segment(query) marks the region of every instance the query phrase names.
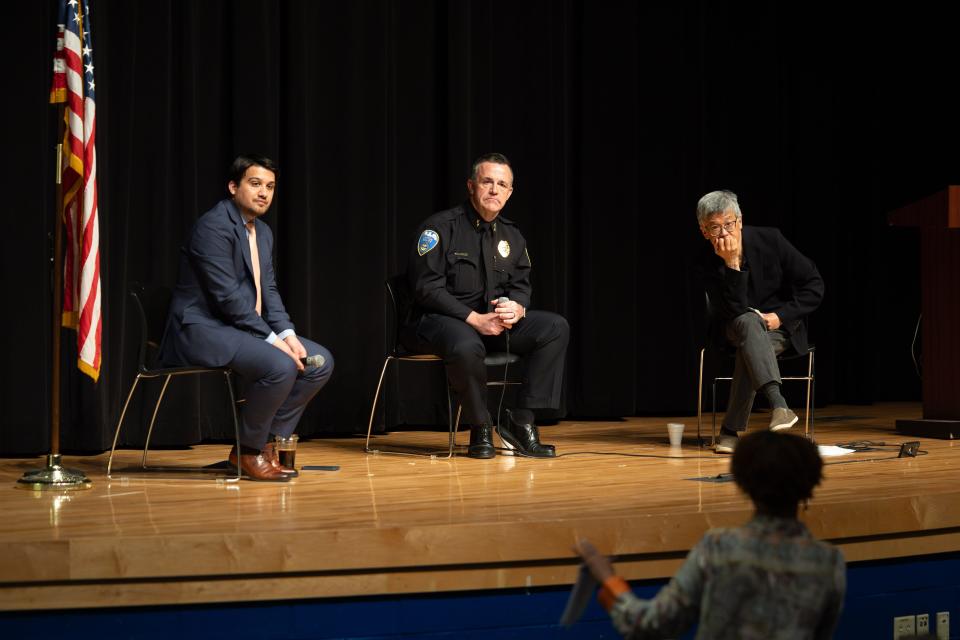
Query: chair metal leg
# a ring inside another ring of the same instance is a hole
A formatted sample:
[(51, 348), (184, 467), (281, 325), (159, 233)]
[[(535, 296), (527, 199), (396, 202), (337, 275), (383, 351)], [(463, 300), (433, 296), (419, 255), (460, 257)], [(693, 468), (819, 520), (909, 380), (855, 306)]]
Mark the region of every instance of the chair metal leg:
[(165, 379), (154, 409), (149, 426), (141, 462), (142, 468), (146, 468), (146, 462), (152, 433), (159, 408), (172, 375), (167, 375)]
[(450, 389), (449, 385), (447, 385), (447, 397), (448, 419), (449, 432), (448, 439), (448, 451), (446, 459), (452, 458), (456, 444), (455, 440), (459, 422), (460, 409), (459, 405), (456, 419), (454, 420), (452, 409), (452, 403)]
[[(808, 368), (806, 376), (786, 376), (781, 379), (785, 381), (806, 381), (807, 385), (804, 430), (804, 435), (813, 441), (814, 435), (815, 407), (815, 351), (808, 351)], [(715, 445), (717, 434), (716, 418), (717, 410), (717, 400), (716, 393), (717, 381), (732, 381), (731, 377), (714, 377), (712, 387), (712, 401), (711, 446)], [(704, 362), (704, 354), (702, 349), (701, 353), (700, 376), (700, 387), (698, 391), (698, 439), (700, 435), (702, 408), (702, 381)]]
[(225, 370), (224, 373), (228, 394), (234, 426), (237, 456), (236, 477), (227, 479), (228, 482), (238, 482), (242, 476), (242, 472), (240, 464), (240, 456), (241, 448), (239, 422), (237, 412), (237, 405), (232, 384), (232, 372), (229, 370)]
[(107, 472), (106, 474), (108, 479), (111, 478), (112, 463), (118, 439), (127, 409), (142, 376), (138, 373), (132, 385), (125, 402), (118, 421), (114, 436), (110, 454), (108, 461)]
[(814, 440), (814, 435), (813, 431), (814, 425), (811, 412), (815, 410), (813, 393), (815, 388), (814, 381), (814, 359), (815, 355), (814, 351), (809, 351), (807, 379), (806, 409), (805, 434), (810, 440)]
[[(376, 408), (381, 391), (384, 378), (389, 364), (394, 358), (388, 355), (384, 362), (379, 379), (372, 405), (364, 449), (367, 454), (372, 452), (369, 446), (371, 436), (373, 420), (374, 422)], [(448, 399), (448, 406), (449, 404), (449, 397)]]
[(704, 362), (705, 348), (702, 348), (700, 352), (698, 385), (697, 390), (697, 428), (698, 446), (702, 446), (703, 444), (701, 433), (702, 425), (702, 399)]
[[(149, 447), (156, 419), (169, 383), (174, 374), (168, 374), (165, 379), (153, 411), (147, 434), (141, 461), (142, 469), (152, 471), (209, 472), (217, 470), (210, 467), (197, 468), (183, 467), (148, 467), (147, 462)], [(240, 432), (236, 406), (236, 401), (232, 385), (232, 372), (226, 369), (223, 373), (225, 377), (233, 422), (235, 439), (237, 450), (240, 451)], [(227, 482), (237, 482), (241, 479), (242, 475), (238, 456), (238, 461), (235, 475), (226, 477)], [(121, 422), (126, 411), (127, 405), (132, 397), (132, 389), (121, 415)], [(108, 462), (108, 478), (112, 462), (113, 450), (111, 450), (111, 458)], [(119, 423), (114, 442), (115, 447), (119, 431)], [(138, 375), (136, 383), (142, 376)]]
[(811, 386), (811, 399), (810, 410), (811, 414), (810, 421), (810, 440), (816, 444), (815, 435), (815, 376)]
[[(458, 433), (461, 416), (462, 410), (462, 405), (458, 404), (457, 408), (456, 417), (454, 421), (453, 428), (453, 432), (454, 434)], [(454, 437), (455, 439), (455, 434)]]
[(711, 448), (716, 446), (717, 429), (716, 425), (717, 407), (717, 394), (716, 390), (717, 384), (717, 378), (714, 378), (712, 385), (712, 416), (711, 439)]
[[(452, 459), (456, 445), (455, 440), (458, 427), (461, 407), (458, 403), (456, 419), (454, 419), (452, 408), (452, 399), (449, 384), (447, 387), (448, 428), (448, 446), (447, 455), (440, 459)], [(432, 453), (430, 457), (435, 457)]]
[(390, 451), (384, 451), (369, 448), (372, 431), (372, 427), (386, 372), (390, 362), (399, 359), (388, 355), (383, 365), (371, 409), (364, 449), (365, 453), (394, 453), (412, 455), (424, 455), (434, 458), (448, 459), (454, 457), (456, 430), (459, 423), (459, 409), (457, 415), (457, 419), (453, 420), (452, 403), (449, 386), (447, 388), (448, 428), (448, 446), (446, 455), (442, 456), (437, 453), (429, 453)]

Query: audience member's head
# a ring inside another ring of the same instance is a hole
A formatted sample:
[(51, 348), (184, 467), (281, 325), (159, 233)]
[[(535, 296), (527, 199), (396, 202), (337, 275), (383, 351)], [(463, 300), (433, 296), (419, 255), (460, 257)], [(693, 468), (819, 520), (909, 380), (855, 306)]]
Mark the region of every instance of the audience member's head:
[(823, 464), (816, 446), (804, 437), (765, 430), (749, 434), (740, 440), (733, 455), (731, 467), (736, 483), (752, 500), (758, 512), (771, 515), (795, 517), (798, 504), (810, 498), (814, 489), (821, 481)]

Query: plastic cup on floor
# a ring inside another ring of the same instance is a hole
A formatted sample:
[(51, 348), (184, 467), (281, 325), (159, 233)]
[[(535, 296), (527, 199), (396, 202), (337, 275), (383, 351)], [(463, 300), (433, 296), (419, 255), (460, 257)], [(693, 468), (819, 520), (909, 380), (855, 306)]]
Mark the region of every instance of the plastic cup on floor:
[(671, 447), (677, 447), (681, 446), (684, 427), (684, 423), (668, 423), (667, 426), (669, 440)]

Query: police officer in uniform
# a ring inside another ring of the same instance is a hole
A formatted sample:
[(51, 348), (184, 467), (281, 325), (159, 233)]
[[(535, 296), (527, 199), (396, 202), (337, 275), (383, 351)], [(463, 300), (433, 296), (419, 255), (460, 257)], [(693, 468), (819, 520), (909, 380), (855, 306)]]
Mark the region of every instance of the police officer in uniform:
[(477, 158), (467, 185), (469, 200), (458, 206), (435, 214), (423, 222), (409, 259), (408, 274), (417, 306), (416, 321), (404, 329), (403, 339), (408, 349), (440, 355), (445, 362), (448, 379), (462, 405), (462, 422), (471, 426), (468, 456), (483, 459), (495, 457), (492, 420), (487, 409), (487, 370), (483, 361), (487, 351), (510, 351), (524, 356), (526, 371), (516, 408), (506, 410), (506, 420), (496, 430), (505, 448), (519, 455), (542, 458), (555, 457), (554, 446), (540, 443), (532, 409), (559, 407), (565, 355), (570, 333), (566, 319), (554, 313), (529, 309), (531, 294), (530, 274), (531, 264), (525, 241), (515, 223), (499, 215), (513, 191), (513, 172), (507, 157), (496, 153)]

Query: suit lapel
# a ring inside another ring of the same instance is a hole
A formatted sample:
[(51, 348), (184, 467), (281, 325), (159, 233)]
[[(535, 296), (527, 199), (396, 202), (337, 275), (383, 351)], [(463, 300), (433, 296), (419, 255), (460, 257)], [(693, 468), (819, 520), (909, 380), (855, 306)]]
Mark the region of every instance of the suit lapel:
[[(238, 244), (239, 244), (246, 268), (248, 276), (252, 282), (254, 278), (252, 262), (248, 235), (243, 218), (231, 200), (226, 200), (229, 216), (234, 225), (234, 229)], [(258, 232), (257, 236), (258, 250), (261, 248), (260, 241), (260, 235)]]
[[(256, 238), (260, 268), (261, 288), (263, 285), (264, 272), (263, 267), (264, 247), (264, 235), (263, 231), (265, 224), (258, 219), (254, 221), (256, 232)], [(251, 277), (253, 279), (252, 262), (250, 266), (251, 273)], [(248, 256), (249, 254), (249, 240), (248, 242)]]

